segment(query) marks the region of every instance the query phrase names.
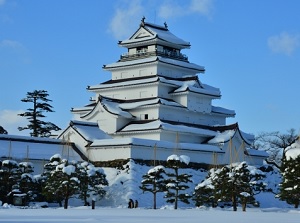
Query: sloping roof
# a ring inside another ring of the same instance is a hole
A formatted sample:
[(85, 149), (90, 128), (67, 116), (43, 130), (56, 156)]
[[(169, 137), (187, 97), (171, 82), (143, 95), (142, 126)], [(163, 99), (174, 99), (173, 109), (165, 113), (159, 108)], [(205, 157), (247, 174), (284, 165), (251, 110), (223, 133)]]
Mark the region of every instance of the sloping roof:
[(112, 70), (117, 68), (132, 67), (137, 65), (153, 63), (159, 62), (172, 65), (174, 66), (181, 67), (187, 69), (193, 70), (197, 72), (204, 72), (205, 70), (206, 69), (202, 66), (196, 64), (178, 60), (167, 58), (166, 58), (159, 56), (151, 56), (153, 57), (148, 57), (146, 58), (133, 60), (127, 61), (119, 61), (114, 63), (108, 64), (103, 66), (103, 69), (108, 70)]
[(88, 87), (88, 90), (104, 89), (111, 88), (130, 86), (138, 86), (142, 84), (149, 84), (159, 82), (166, 84), (173, 85), (175, 88), (173, 92), (170, 92), (175, 94), (178, 93), (187, 92), (189, 91), (201, 94), (208, 95), (215, 97), (220, 97), (221, 95), (220, 89), (210, 86), (211, 85), (204, 84), (199, 81), (197, 76), (189, 76), (181, 78), (173, 78), (157, 75), (154, 76), (150, 76), (146, 78), (145, 77), (141, 78), (133, 78), (123, 79), (119, 81), (112, 81), (104, 82), (104, 83)]
[(136, 32), (128, 39), (119, 42), (119, 45), (123, 46), (130, 45), (130, 44), (142, 42), (154, 40), (173, 44), (177, 45), (177, 47), (181, 49), (184, 48), (188, 48), (190, 47), (190, 43), (179, 38), (169, 31), (165, 24), (165, 26), (160, 26), (155, 24), (144, 22), (144, 20), (142, 20), (142, 22), (140, 26)]
[(190, 125), (183, 123), (172, 122), (168, 122), (163, 120), (146, 120), (148, 121), (136, 122), (132, 122), (127, 125), (123, 128), (118, 131), (118, 133), (126, 133), (140, 131), (144, 131), (159, 130), (159, 129), (172, 131), (189, 133), (191, 134), (195, 134), (204, 135), (208, 137), (214, 137), (216, 134), (216, 132), (206, 128), (201, 128), (195, 125)]
[(120, 146), (125, 146), (129, 145), (134, 146), (142, 146), (154, 148), (155, 146), (164, 148), (173, 149), (177, 146), (181, 149), (188, 150), (201, 151), (210, 152), (221, 153), (225, 153), (217, 146), (205, 144), (191, 143), (176, 143), (165, 141), (155, 140), (136, 138), (125, 138), (123, 139), (112, 139), (100, 140), (96, 140), (90, 145), (91, 149), (93, 147), (99, 147)]
[(70, 122), (70, 126), (87, 141), (89, 141), (91, 142), (98, 139), (107, 139), (111, 138), (110, 136), (100, 129), (97, 123), (91, 122), (87, 122), (75, 120), (73, 120)]
[(246, 144), (251, 145), (254, 140), (254, 136), (250, 134), (245, 133), (240, 130), (239, 127), (238, 123), (234, 123), (234, 124), (223, 126), (216, 126), (212, 127), (212, 129), (218, 132), (216, 136), (208, 141), (209, 144), (217, 144), (229, 142), (236, 134), (239, 134), (242, 139)]
[(237, 115), (236, 114), (234, 110), (227, 109), (222, 107), (212, 106), (212, 112), (214, 113), (225, 114), (233, 116)]

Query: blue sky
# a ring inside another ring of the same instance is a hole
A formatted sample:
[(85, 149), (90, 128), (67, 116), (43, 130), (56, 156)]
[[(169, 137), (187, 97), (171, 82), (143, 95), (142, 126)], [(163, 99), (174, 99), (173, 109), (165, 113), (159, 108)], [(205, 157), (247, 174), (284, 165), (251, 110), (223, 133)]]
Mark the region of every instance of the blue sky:
[(249, 1), (231, 0), (125, 0), (105, 1), (61, 0), (49, 1), (0, 0), (0, 124), (11, 134), (28, 134), (17, 130), (17, 126), (24, 126), (28, 123), (17, 115), (32, 105), (20, 101), (30, 91), (42, 89), (48, 91), (55, 112), (46, 114), (46, 120), (53, 122), (62, 128), (66, 128), (72, 116), (69, 110), (73, 107), (80, 107), (88, 103), (92, 94), (86, 91), (87, 85), (93, 85), (110, 79), (110, 73), (102, 70), (102, 66), (117, 61), (125, 49), (118, 47), (117, 42), (127, 38), (138, 28), (141, 19), (144, 15), (148, 22), (162, 24), (166, 21), (170, 31), (179, 37), (191, 43), (191, 49), (182, 51), (189, 57), (190, 62), (205, 66), (207, 73), (199, 75), (201, 81), (221, 89), (222, 98), (213, 102), (215, 106), (220, 106), (235, 110), (237, 115), (227, 120), (228, 124), (238, 122), (243, 131), (255, 134), (265, 131), (277, 131), (284, 132), (293, 127), (298, 133), (300, 129), (299, 120), (300, 109), (299, 98), (300, 70), (300, 0), (253, 0)]

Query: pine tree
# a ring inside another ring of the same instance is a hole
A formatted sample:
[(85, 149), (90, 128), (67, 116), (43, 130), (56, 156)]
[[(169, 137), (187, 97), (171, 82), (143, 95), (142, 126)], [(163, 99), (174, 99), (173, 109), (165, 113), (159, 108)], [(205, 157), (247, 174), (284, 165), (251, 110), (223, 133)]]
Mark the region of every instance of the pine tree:
[(165, 182), (164, 176), (165, 172), (165, 168), (163, 166), (159, 165), (160, 166), (154, 166), (156, 167), (150, 169), (147, 173), (148, 174), (143, 175), (143, 180), (141, 181), (141, 185), (139, 188), (145, 192), (151, 192), (153, 195), (153, 209), (156, 209), (156, 197), (157, 193), (165, 191), (165, 186), (164, 182)]
[(49, 99), (48, 98), (49, 94), (44, 90), (36, 90), (32, 92), (27, 92), (27, 97), (21, 100), (23, 102), (28, 102), (33, 104), (33, 108), (29, 108), (26, 112), (19, 114), (20, 116), (25, 117), (29, 120), (29, 124), (25, 127), (19, 127), (18, 129), (21, 131), (27, 129), (33, 131), (29, 134), (34, 137), (48, 137), (51, 135), (51, 131), (56, 131), (60, 130), (60, 128), (54, 124), (50, 122), (46, 122), (41, 120), (41, 119), (47, 116), (43, 115), (44, 112), (55, 112), (51, 109), (54, 107), (47, 103), (53, 101)]
[[(210, 187), (212, 188), (212, 196), (215, 201), (226, 203), (231, 202), (234, 211), (238, 211), (237, 210), (238, 203), (241, 203), (243, 211), (246, 211), (247, 202), (257, 206), (257, 202), (255, 200), (254, 195), (261, 192), (265, 187), (263, 180), (265, 176), (263, 172), (252, 166), (248, 166), (247, 162), (236, 163), (222, 167), (223, 168), (212, 170), (210, 175), (206, 180), (206, 182), (212, 182), (210, 186), (206, 185), (206, 187)], [(199, 197), (198, 200), (202, 199), (198, 191), (195, 191)], [(201, 188), (201, 183), (196, 188)]]
[(8, 133), (1, 125), (0, 128), (0, 134), (8, 134)]
[(51, 182), (53, 178), (52, 175), (56, 170), (57, 166), (62, 162), (62, 158), (61, 158), (60, 154), (54, 154), (49, 160), (49, 162), (44, 165), (44, 170), (39, 179), (38, 179), (40, 184), (42, 188), (42, 194), (46, 199), (49, 202), (57, 202), (60, 206), (61, 207), (62, 206), (62, 202), (64, 198), (61, 194), (55, 194), (55, 189), (56, 188), (52, 187), (52, 182)]
[(173, 170), (175, 172), (171, 172), (167, 173), (168, 179), (166, 179), (166, 185), (167, 191), (165, 196), (164, 197), (168, 200), (165, 200), (169, 203), (174, 203), (174, 209), (178, 209), (178, 201), (189, 204), (189, 198), (191, 198), (191, 196), (186, 193), (182, 192), (189, 188), (190, 187), (186, 184), (189, 182), (193, 182), (189, 179), (193, 176), (184, 173), (180, 174), (179, 171), (182, 168), (188, 167), (187, 166), (189, 162), (189, 157), (185, 156), (182, 156), (172, 155), (168, 157), (167, 162), (167, 167)]
[(191, 198), (195, 201), (195, 205), (198, 207), (204, 205), (210, 206), (214, 208), (215, 207), (217, 207), (216, 192), (215, 186), (212, 183), (212, 179), (211, 179), (215, 174), (215, 168), (211, 169), (205, 179), (195, 187), (195, 190), (193, 194), (193, 198)]
[(280, 185), (280, 191), (278, 195), (279, 199), (285, 201), (289, 204), (294, 205), (295, 208), (299, 208), (300, 198), (300, 156), (298, 156), (294, 158), (291, 157), (283, 159), (282, 172), (282, 177), (283, 175), (282, 181)]
[(106, 180), (106, 176), (100, 168), (96, 168), (93, 164), (83, 161), (85, 162), (78, 162), (77, 167), (77, 175), (80, 182), (79, 198), (81, 198), (84, 202), (85, 207), (89, 204), (87, 200), (91, 195), (98, 198), (99, 199), (103, 198), (106, 192), (103, 188), (104, 186), (108, 186), (108, 181)]
[(20, 178), (18, 184), (19, 191), (26, 194), (26, 200), (29, 201), (33, 201), (35, 198), (41, 191), (36, 191), (36, 186), (35, 188), (36, 181), (32, 173), (34, 172), (34, 167), (32, 163), (28, 162), (23, 162), (19, 163), (19, 168)]
[(68, 209), (68, 202), (70, 198), (77, 194), (78, 194), (80, 181), (78, 180), (76, 172), (76, 163), (68, 162), (68, 160), (63, 159), (56, 167), (54, 171), (51, 171), (51, 173), (49, 177), (46, 182), (45, 190), (48, 195), (52, 194), (52, 196), (56, 196), (61, 197), (64, 199), (64, 209)]
[(19, 177), (18, 167), (18, 163), (16, 161), (12, 160), (5, 160), (1, 162), (0, 181), (0, 200), (4, 202), (8, 202), (7, 197), (7, 196), (14, 188), (18, 181)]

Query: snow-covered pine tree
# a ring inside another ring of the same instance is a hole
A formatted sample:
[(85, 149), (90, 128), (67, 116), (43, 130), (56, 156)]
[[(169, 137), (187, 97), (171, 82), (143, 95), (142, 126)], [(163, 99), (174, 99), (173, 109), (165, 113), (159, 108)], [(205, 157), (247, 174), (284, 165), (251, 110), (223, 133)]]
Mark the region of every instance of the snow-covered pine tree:
[(84, 202), (85, 207), (89, 204), (88, 199), (91, 195), (95, 200), (96, 198), (101, 199), (105, 196), (106, 191), (104, 190), (104, 186), (108, 186), (108, 181), (106, 180), (106, 176), (102, 170), (101, 168), (97, 168), (92, 164), (85, 161), (81, 162), (77, 162), (77, 168), (76, 170), (77, 176), (80, 182), (79, 198), (81, 198)]
[(215, 186), (212, 183), (212, 179), (214, 175), (215, 177), (215, 170), (217, 169), (212, 168), (208, 173), (208, 174), (204, 180), (195, 187), (195, 191), (194, 191), (192, 199), (195, 201), (195, 204), (197, 207), (205, 205), (213, 207), (217, 207), (217, 203)]
[(280, 185), (280, 191), (278, 195), (277, 195), (280, 199), (281, 200), (285, 201), (289, 204), (294, 205), (295, 208), (299, 208), (300, 198), (300, 156), (299, 154), (296, 158), (290, 157), (286, 157), (283, 159), (282, 168), (282, 181)]
[(56, 166), (56, 167), (54, 171), (52, 171), (50, 176), (47, 180), (45, 188), (45, 190), (49, 191), (54, 196), (62, 197), (64, 200), (64, 209), (67, 209), (69, 204), (69, 199), (73, 196), (77, 194), (78, 194), (79, 187), (79, 183), (80, 183), (77, 177), (76, 171), (76, 163), (74, 162), (68, 162), (68, 160), (64, 159)]
[[(265, 174), (253, 166), (249, 166), (245, 161), (240, 163), (235, 163), (210, 172), (212, 174), (205, 180), (211, 182), (211, 186), (214, 190), (214, 194), (212, 195), (218, 202), (227, 203), (231, 201), (232, 205), (234, 211), (237, 211), (237, 204), (241, 202), (243, 211), (246, 211), (247, 202), (257, 206), (257, 202), (255, 200), (254, 195), (261, 192), (266, 186), (263, 181)], [(202, 182), (195, 188), (201, 187)], [(201, 194), (198, 195), (201, 196)]]
[(8, 193), (12, 191), (15, 185), (17, 184), (20, 177), (19, 171), (18, 170), (18, 166), (19, 166), (17, 162), (13, 160), (4, 160), (1, 162), (0, 179), (0, 200), (3, 202), (8, 202), (7, 197)]
[(18, 115), (25, 117), (29, 120), (29, 124), (25, 127), (18, 127), (19, 131), (25, 130), (28, 129), (32, 131), (30, 135), (34, 137), (48, 137), (51, 135), (51, 131), (56, 131), (60, 130), (60, 128), (54, 124), (50, 122), (46, 122), (41, 120), (46, 116), (42, 114), (45, 112), (55, 112), (51, 109), (54, 108), (47, 102), (51, 102), (53, 100), (48, 99), (49, 94), (44, 90), (35, 90), (32, 92), (27, 92), (27, 94), (26, 98), (25, 98), (20, 101), (28, 103), (26, 102), (32, 103), (32, 108), (27, 109), (27, 111)]
[[(68, 207), (68, 203), (69, 199), (78, 193), (80, 181), (78, 180), (76, 172), (76, 163), (74, 162), (68, 162), (68, 160), (64, 159), (57, 163), (57, 161), (53, 161), (53, 160), (61, 158), (58, 156), (54, 157), (56, 158), (50, 159), (50, 163), (52, 159), (53, 163), (53, 164), (57, 164), (55, 168), (55, 170), (50, 171), (50, 173), (46, 180), (44, 189), (44, 193), (48, 198), (55, 197), (55, 198), (58, 202), (62, 201), (63, 198), (64, 201), (64, 208), (67, 209)], [(46, 166), (50, 167), (52, 165), (50, 164)]]
[(42, 192), (40, 191), (36, 191), (37, 187), (35, 186), (36, 182), (36, 181), (32, 173), (34, 172), (34, 165), (30, 162), (23, 162), (19, 163), (19, 169), (20, 177), (18, 185), (19, 183), (19, 189), (21, 192), (26, 194), (26, 200), (29, 201), (33, 201), (37, 195), (38, 194)]
[(189, 200), (192, 196), (184, 192), (185, 190), (189, 188), (188, 184), (186, 183), (191, 182), (192, 182), (191, 179), (192, 175), (189, 175), (185, 173), (180, 173), (180, 169), (188, 166), (190, 159), (188, 156), (182, 155), (180, 156), (176, 155), (172, 155), (167, 158), (167, 167), (173, 170), (175, 172), (168, 172), (166, 173), (168, 177), (165, 181), (166, 183), (166, 190), (167, 188), (166, 194), (164, 197), (166, 198), (168, 203), (174, 203), (174, 209), (178, 209), (178, 201), (189, 204)]
[(165, 168), (161, 164), (150, 169), (146, 174), (142, 176), (143, 180), (141, 181), (141, 185), (139, 188), (145, 192), (151, 192), (153, 195), (153, 209), (156, 209), (156, 197), (157, 193), (165, 191), (165, 181), (164, 177), (165, 173)]

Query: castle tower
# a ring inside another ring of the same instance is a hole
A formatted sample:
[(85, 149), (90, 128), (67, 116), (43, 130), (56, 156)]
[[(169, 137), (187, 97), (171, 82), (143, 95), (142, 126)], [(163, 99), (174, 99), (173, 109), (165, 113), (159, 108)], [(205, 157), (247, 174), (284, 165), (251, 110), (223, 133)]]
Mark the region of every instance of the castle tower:
[[(203, 75), (205, 71), (204, 67), (190, 62), (187, 56), (183, 54), (182, 50), (190, 48), (190, 43), (181, 39), (170, 32), (166, 23), (162, 26), (146, 22), (144, 17), (137, 30), (127, 39), (119, 42), (119, 46), (126, 49), (117, 62), (102, 66), (105, 71), (111, 72), (111, 79), (100, 84), (88, 86), (87, 90), (93, 94), (92, 101), (84, 107), (71, 110), (77, 123), (82, 122), (87, 126), (93, 126), (94, 130), (96, 122), (102, 135), (91, 140), (87, 140), (89, 145), (89, 158), (97, 160), (105, 160), (129, 158), (146, 159), (151, 159), (153, 146), (157, 144), (157, 153), (163, 159), (172, 153), (174, 147), (178, 145), (178, 152), (193, 156), (194, 162), (213, 162), (216, 158), (216, 154), (220, 154), (217, 162), (224, 163), (228, 161), (223, 161), (225, 144), (233, 137), (240, 135), (236, 141), (236, 147), (245, 142), (250, 147), (253, 137), (239, 131), (238, 124), (226, 125), (226, 119), (235, 116), (235, 111), (214, 106), (213, 101), (222, 97), (219, 89), (201, 82), (198, 75)], [(244, 157), (245, 147), (238, 154), (238, 158)]]

